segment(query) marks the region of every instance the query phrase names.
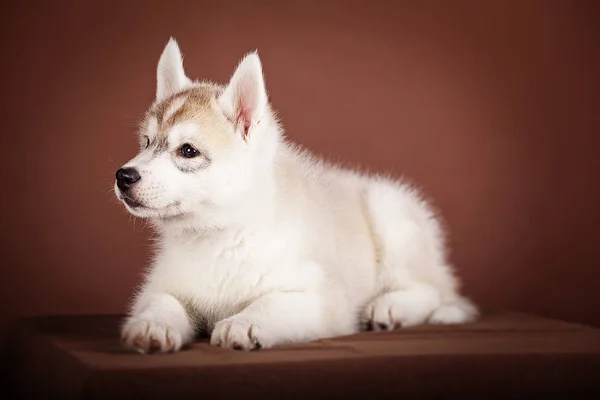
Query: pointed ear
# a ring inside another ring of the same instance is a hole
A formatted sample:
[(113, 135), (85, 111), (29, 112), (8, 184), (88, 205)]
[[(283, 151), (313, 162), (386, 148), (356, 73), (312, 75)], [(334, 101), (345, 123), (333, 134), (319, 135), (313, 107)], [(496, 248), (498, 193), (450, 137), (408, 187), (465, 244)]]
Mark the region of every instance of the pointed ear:
[(171, 37), (165, 47), (158, 63), (157, 74), (157, 79), (156, 100), (160, 101), (181, 90), (192, 82), (186, 76), (183, 65), (183, 59), (178, 45), (175, 39)]
[(219, 99), (219, 103), (224, 113), (234, 125), (236, 129), (245, 139), (252, 129), (263, 117), (267, 107), (268, 102), (261, 62), (256, 51), (246, 55), (244, 59), (240, 62), (229, 83)]

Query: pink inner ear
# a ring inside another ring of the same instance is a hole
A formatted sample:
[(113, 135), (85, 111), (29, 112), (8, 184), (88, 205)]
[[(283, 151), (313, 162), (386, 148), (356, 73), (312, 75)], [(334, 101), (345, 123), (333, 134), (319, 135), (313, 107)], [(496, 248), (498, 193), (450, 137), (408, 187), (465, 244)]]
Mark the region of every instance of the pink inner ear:
[(247, 136), (254, 120), (258, 98), (258, 86), (259, 84), (250, 74), (246, 73), (234, 82), (234, 94), (233, 98), (234, 106), (234, 124), (237, 129), (243, 128), (243, 132), (244, 140)]
[(237, 127), (241, 123), (243, 127), (243, 131), (245, 138), (248, 134), (249, 130), (251, 126), (251, 112), (247, 109), (240, 106), (240, 108), (235, 119), (235, 124)]
[(250, 123), (249, 122), (245, 122), (244, 125), (244, 136), (247, 136), (249, 131), (250, 125)]

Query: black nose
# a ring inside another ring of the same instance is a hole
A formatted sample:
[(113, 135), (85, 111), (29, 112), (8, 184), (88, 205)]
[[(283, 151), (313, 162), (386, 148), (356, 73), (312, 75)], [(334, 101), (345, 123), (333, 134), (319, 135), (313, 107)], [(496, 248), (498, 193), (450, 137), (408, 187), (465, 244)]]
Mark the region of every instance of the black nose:
[(129, 189), (130, 187), (141, 179), (141, 177), (138, 172), (135, 168), (120, 168), (116, 173), (116, 177), (117, 185), (120, 190), (125, 191)]

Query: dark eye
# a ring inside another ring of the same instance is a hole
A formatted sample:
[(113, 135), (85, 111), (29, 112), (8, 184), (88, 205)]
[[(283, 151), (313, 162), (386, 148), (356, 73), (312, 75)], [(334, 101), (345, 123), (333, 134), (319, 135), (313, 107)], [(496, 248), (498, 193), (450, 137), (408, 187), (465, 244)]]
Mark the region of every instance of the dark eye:
[(148, 147), (150, 144), (150, 138), (148, 136), (144, 136), (145, 144), (145, 148), (149, 148)]
[(183, 157), (190, 158), (196, 157), (199, 153), (196, 149), (189, 144), (185, 144), (181, 147), (180, 152)]

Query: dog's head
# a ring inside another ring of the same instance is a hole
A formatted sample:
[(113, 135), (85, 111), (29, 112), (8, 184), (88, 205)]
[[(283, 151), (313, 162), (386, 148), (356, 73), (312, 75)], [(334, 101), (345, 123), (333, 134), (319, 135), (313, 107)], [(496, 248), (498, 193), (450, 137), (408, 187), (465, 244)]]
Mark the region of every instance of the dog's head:
[(203, 82), (194, 82), (187, 77), (183, 67), (182, 57), (178, 44), (171, 37), (158, 62), (156, 98), (144, 117), (139, 134), (140, 152), (116, 172), (115, 190), (118, 197), (125, 204), (128, 211), (136, 216), (157, 219), (167, 219), (199, 212), (209, 213), (233, 205), (242, 199), (252, 182), (256, 172), (254, 166), (261, 157), (260, 140), (264, 140), (274, 121), (268, 102), (260, 59), (256, 53), (250, 53), (240, 63), (226, 86)]

